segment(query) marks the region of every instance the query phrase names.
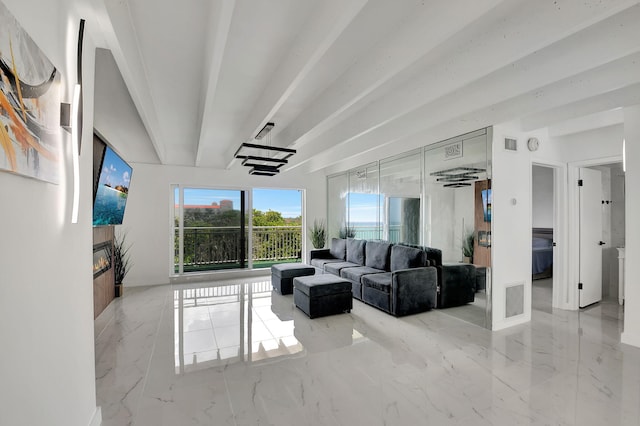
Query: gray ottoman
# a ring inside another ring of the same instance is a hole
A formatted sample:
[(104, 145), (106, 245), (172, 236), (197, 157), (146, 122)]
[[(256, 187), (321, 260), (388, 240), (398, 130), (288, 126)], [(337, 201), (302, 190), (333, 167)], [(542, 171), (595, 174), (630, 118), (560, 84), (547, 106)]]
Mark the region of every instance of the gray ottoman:
[(293, 282), (294, 288), (294, 301), (295, 305), (311, 318), (313, 318), (348, 312), (352, 309), (352, 293), (351, 289), (352, 285), (350, 281), (330, 274), (325, 274), (321, 275), (307, 276), (294, 278)]
[(315, 271), (315, 268), (311, 266), (299, 263), (284, 263), (271, 266), (271, 279), (273, 288), (281, 294), (285, 295), (293, 293), (293, 278), (304, 276), (314, 275)]

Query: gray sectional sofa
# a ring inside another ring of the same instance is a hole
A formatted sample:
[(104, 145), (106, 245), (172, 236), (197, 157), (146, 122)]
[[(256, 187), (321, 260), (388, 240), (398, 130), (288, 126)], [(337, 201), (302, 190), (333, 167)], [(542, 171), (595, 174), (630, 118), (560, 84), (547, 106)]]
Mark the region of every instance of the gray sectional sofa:
[(341, 239), (333, 238), (329, 249), (311, 250), (311, 265), (315, 267), (318, 273), (330, 273), (349, 280), (352, 284), (353, 297), (393, 315), (402, 316), (426, 311), (435, 307), (437, 294), (437, 268), (431, 265), (424, 250), (378, 241), (372, 241), (353, 239)]
[(400, 316), (423, 312), (433, 308), (444, 308), (466, 304), (474, 301), (475, 291), (476, 271), (474, 266), (469, 264), (442, 264), (442, 253), (439, 249), (368, 240), (332, 238), (329, 249), (312, 250), (310, 264), (316, 268), (316, 273), (330, 273), (349, 280), (352, 284), (353, 297), (393, 315)]

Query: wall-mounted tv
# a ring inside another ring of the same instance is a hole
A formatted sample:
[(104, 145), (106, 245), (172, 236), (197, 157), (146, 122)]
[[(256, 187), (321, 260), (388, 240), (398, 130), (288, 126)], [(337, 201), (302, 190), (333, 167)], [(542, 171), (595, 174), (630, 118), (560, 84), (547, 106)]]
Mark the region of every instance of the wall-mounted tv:
[[(94, 149), (94, 176), (97, 176), (94, 185), (93, 226), (117, 225), (122, 224), (127, 200), (132, 172), (132, 168), (107, 145), (100, 141), (104, 149), (100, 149), (100, 144), (93, 143), (95, 148), (97, 144), (98, 151)], [(97, 157), (102, 152), (101, 158)]]
[(490, 189), (485, 189), (483, 190), (482, 191), (482, 201), (484, 217), (484, 221), (487, 222), (491, 222), (491, 216), (492, 194), (492, 190)]

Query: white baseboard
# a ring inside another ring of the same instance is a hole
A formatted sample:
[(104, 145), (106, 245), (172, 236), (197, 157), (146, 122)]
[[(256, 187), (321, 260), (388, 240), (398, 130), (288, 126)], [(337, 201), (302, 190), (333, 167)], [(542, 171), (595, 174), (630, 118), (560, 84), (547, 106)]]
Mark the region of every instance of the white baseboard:
[(640, 348), (640, 335), (635, 333), (631, 333), (627, 331), (626, 331), (621, 334), (621, 341), (622, 343)]
[(494, 321), (492, 324), (492, 331), (497, 331), (501, 330), (515, 326), (528, 323), (531, 321), (530, 311), (522, 314), (513, 316), (509, 318), (503, 319), (500, 321)]
[(101, 407), (97, 406), (93, 416), (89, 424), (89, 426), (100, 426), (102, 422), (101, 411)]

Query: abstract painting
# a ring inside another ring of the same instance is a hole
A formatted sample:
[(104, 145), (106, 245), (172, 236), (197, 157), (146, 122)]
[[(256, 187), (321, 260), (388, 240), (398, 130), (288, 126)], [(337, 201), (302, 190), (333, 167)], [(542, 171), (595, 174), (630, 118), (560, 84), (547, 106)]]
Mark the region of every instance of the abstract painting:
[(61, 149), (60, 110), (60, 76), (57, 70), (4, 5), (0, 1), (0, 171), (6, 171), (54, 183), (59, 183)]

